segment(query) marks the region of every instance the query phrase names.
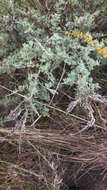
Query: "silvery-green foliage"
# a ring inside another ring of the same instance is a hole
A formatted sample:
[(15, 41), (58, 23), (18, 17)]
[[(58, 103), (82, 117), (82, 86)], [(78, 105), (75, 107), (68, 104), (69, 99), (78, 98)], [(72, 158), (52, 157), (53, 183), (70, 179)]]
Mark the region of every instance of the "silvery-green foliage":
[[(66, 29), (72, 30), (73, 27), (80, 27), (81, 23), (83, 25), (83, 29), (90, 30), (93, 20), (94, 16), (88, 13), (82, 16), (78, 17), (79, 12), (74, 15), (74, 21), (70, 21), (70, 17), (63, 13), (66, 11), (66, 4), (64, 0), (56, 1), (53, 13), (49, 15), (47, 14), (43, 14), (38, 10), (24, 6), (22, 2), (22, 7), (16, 6), (13, 1), (9, 1), (9, 2), (5, 0), (4, 7), (6, 13), (1, 12), (4, 22), (5, 23), (1, 22), (0, 29), (1, 36), (0, 37), (0, 46), (1, 44), (0, 53), (1, 58), (0, 61), (0, 73), (10, 73), (18, 69), (25, 69), (26, 75), (26, 81), (23, 81), (23, 85), (19, 85), (17, 89), (20, 93), (25, 93), (27, 97), (32, 96), (32, 104), (37, 107), (37, 109), (41, 114), (46, 115), (49, 110), (44, 104), (37, 103), (36, 101), (49, 103), (52, 96), (56, 95), (60, 89), (66, 86), (71, 86), (75, 84), (77, 87), (78, 94), (81, 98), (81, 93), (80, 89), (84, 89), (84, 93), (94, 93), (97, 86), (94, 84), (90, 74), (94, 67), (100, 63), (96, 59), (92, 58), (91, 55), (92, 50), (90, 46), (82, 46), (79, 40), (71, 36), (65, 35)], [(72, 7), (78, 4), (80, 8), (84, 5), (78, 0), (74, 0), (76, 1), (71, 1)], [(59, 81), (62, 75), (64, 69), (65, 70), (65, 74), (59, 84)], [(66, 70), (66, 66), (68, 66), (69, 70)], [(4, 2), (0, 0), (1, 5)], [(9, 3), (13, 3), (11, 7)]]

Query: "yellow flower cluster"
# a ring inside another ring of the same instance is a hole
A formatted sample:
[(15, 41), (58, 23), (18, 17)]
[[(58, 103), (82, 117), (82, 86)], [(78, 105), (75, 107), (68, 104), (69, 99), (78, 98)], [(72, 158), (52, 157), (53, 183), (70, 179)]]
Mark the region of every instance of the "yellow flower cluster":
[(102, 48), (99, 46), (96, 48), (98, 53), (102, 54), (104, 58), (107, 58), (107, 47)]
[(98, 46), (97, 47), (98, 42), (97, 40), (93, 40), (92, 36), (87, 35), (89, 34), (84, 34), (81, 32), (80, 32), (73, 30), (72, 32), (66, 31), (66, 33), (65, 34), (69, 36), (71, 35), (80, 39), (81, 39), (85, 40), (83, 41), (86, 42), (93, 46), (97, 46), (96, 48), (97, 52), (103, 55), (104, 58), (107, 58), (107, 47), (104, 47), (104, 43), (102, 42), (99, 43), (99, 46)]

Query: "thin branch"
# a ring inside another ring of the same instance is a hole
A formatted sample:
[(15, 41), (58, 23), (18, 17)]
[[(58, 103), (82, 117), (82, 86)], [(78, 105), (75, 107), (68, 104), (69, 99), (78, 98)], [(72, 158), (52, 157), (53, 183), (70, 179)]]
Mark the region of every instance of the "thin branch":
[(87, 103), (88, 104), (86, 104), (89, 111), (90, 117), (91, 117), (91, 121), (88, 121), (87, 125), (82, 129), (76, 133), (70, 135), (73, 136), (79, 134), (83, 132), (91, 127), (95, 124), (95, 119), (93, 114), (94, 110), (93, 110), (91, 105)]
[(53, 95), (51, 100), (49, 104), (50, 106), (56, 94), (60, 84), (62, 80), (66, 70), (65, 69), (65, 65), (64, 63), (63, 71), (59, 81), (55, 90), (55, 91), (54, 95)]
[(30, 170), (28, 170), (18, 166), (18, 165), (8, 162), (1, 160), (0, 161), (2, 163), (4, 163), (11, 166), (12, 167), (17, 169), (23, 172), (27, 173), (36, 177), (40, 180), (44, 179), (44, 176), (43, 175), (39, 175), (34, 172)]

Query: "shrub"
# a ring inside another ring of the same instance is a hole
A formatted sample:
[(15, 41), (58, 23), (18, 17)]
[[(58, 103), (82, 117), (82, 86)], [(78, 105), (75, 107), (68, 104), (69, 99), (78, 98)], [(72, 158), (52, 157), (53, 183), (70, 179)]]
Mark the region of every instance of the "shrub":
[[(12, 92), (24, 98), (25, 108), (26, 110), (26, 105), (32, 113), (32, 111), (38, 116), (42, 115), (44, 116), (48, 115), (49, 111), (49, 106), (52, 102), (55, 96), (59, 94), (61, 89), (65, 87), (70, 86), (76, 85), (77, 92), (76, 95), (76, 99), (80, 99), (84, 103), (89, 95), (95, 95), (95, 91), (98, 87), (98, 84), (94, 84), (93, 79), (91, 76), (91, 72), (94, 68), (100, 64), (100, 62), (103, 58), (96, 52), (96, 48), (91, 44), (83, 42), (82, 39), (77, 36), (66, 35), (66, 31), (71, 31), (76, 29), (82, 34), (81, 32), (88, 32), (88, 35), (90, 35), (89, 31), (90, 31), (93, 23), (94, 17), (94, 10), (101, 5), (101, 1), (89, 1), (87, 2), (91, 2), (88, 4), (84, 1), (64, 1), (66, 0), (55, 1), (47, 7), (46, 4), (40, 3), (36, 8), (32, 1), (17, 1), (13, 2), (12, 0), (8, 1), (6, 0), (4, 1), (0, 0), (0, 5), (2, 5), (0, 12), (1, 17), (0, 18), (0, 43), (1, 47), (0, 52), (0, 74), (7, 72), (10, 76), (17, 69), (24, 69), (26, 74), (26, 78), (21, 85), (19, 83), (14, 90), (10, 88)], [(93, 11), (86, 13), (87, 10), (89, 10), (92, 2), (93, 2), (94, 6)], [(103, 53), (98, 48), (99, 53)], [(84, 10), (86, 5), (86, 11)], [(99, 43), (97, 41), (97, 46)], [(45, 105), (48, 104), (48, 107)]]

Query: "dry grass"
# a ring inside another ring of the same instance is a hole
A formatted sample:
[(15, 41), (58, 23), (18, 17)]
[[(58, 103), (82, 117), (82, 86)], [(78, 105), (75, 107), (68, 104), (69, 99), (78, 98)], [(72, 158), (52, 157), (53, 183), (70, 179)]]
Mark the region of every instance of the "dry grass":
[[(104, 115), (106, 111), (106, 105), (107, 103), (105, 99), (100, 100), (90, 96), (87, 100), (85, 105), (87, 109), (82, 108), (77, 105), (80, 101), (72, 101), (68, 107), (67, 112), (58, 107), (54, 107), (53, 104), (43, 104), (48, 107), (49, 107), (52, 112), (50, 117), (45, 120), (39, 115), (31, 125), (26, 125), (29, 118), (28, 114), (29, 112), (28, 107), (22, 115), (19, 108), (23, 103), (23, 101), (18, 104), (15, 109), (10, 112), (8, 116), (9, 121), (9, 125), (0, 128), (0, 142), (1, 146), (0, 151), (0, 176), (1, 180), (0, 184), (0, 188), (5, 190), (9, 189), (21, 190), (26, 189), (31, 190), (32, 188), (36, 190), (36, 185), (39, 190), (44, 190), (44, 188), (48, 190), (60, 190), (60, 186), (63, 184), (63, 180), (66, 166), (64, 168), (62, 163), (76, 162), (78, 166), (78, 171), (85, 172), (95, 168), (101, 168), (102, 172), (103, 179), (107, 178), (107, 141), (106, 143), (107, 136), (106, 119)], [(10, 125), (10, 122), (15, 118), (16, 122), (12, 122), (14, 126)], [(37, 111), (35, 107), (34, 112), (37, 116)], [(99, 105), (96, 104), (101, 104), (101, 108)], [(72, 111), (73, 109), (73, 113), (69, 113)], [(20, 121), (18, 118), (20, 115)]]
[[(46, 189), (59, 190), (63, 180), (63, 176), (60, 174), (65, 172), (60, 170), (62, 161), (70, 162), (76, 161), (82, 164), (82, 168), (86, 168), (91, 169), (96, 168), (100, 168), (104, 171), (102, 173), (104, 180), (107, 176), (107, 149), (106, 134), (107, 130), (99, 125), (93, 126), (93, 129), (89, 129), (89, 131), (85, 131), (76, 135), (72, 135), (75, 131), (75, 125), (67, 130), (64, 126), (61, 130), (52, 128), (52, 126), (45, 130), (43, 129), (38, 129), (35, 127), (25, 126), (23, 136), (22, 133), (24, 125), (23, 121), (22, 129), (18, 128), (16, 131), (12, 132), (12, 130), (8, 128), (5, 129), (1, 128), (0, 131), (3, 137), (0, 137), (1, 143), (11, 144), (13, 146), (18, 149), (18, 155), (23, 157), (23, 143), (25, 148), (25, 153), (27, 146), (31, 147), (29, 154), (29, 159), (32, 158), (32, 152), (36, 154), (37, 156), (35, 163), (40, 165), (36, 168), (31, 164), (31, 167), (24, 168), (24, 163), (23, 159), (20, 161), (14, 162), (9, 159), (4, 158), (0, 160), (1, 165), (5, 163), (8, 167), (8, 175), (16, 181), (16, 178), (22, 185), (25, 180), (18, 176), (24, 176), (28, 175), (33, 176), (39, 181), (43, 183), (43, 185)], [(33, 160), (29, 160), (24, 157), (27, 165)], [(69, 123), (68, 118), (66, 122), (62, 114), (63, 119), (62, 123)], [(40, 190), (42, 189), (42, 186), (39, 186)], [(18, 189), (23, 189), (22, 186)], [(59, 118), (61, 120), (61, 113)], [(76, 124), (80, 125), (78, 121)], [(81, 124), (80, 128), (83, 126)], [(31, 182), (33, 184), (32, 179)], [(67, 153), (70, 152), (70, 154)], [(54, 123), (53, 126), (54, 128)]]

